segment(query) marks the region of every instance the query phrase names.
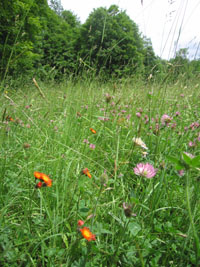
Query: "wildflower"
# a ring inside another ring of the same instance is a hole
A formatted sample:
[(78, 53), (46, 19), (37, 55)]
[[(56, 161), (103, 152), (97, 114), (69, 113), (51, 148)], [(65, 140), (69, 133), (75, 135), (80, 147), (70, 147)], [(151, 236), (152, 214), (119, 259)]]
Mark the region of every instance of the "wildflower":
[(184, 170), (179, 170), (178, 173), (181, 178), (185, 173)]
[(80, 229), (82, 235), (86, 240), (90, 241), (94, 240), (95, 242), (96, 239), (94, 233), (93, 235), (89, 228), (85, 227), (81, 228), (83, 229)]
[(91, 144), (89, 145), (92, 150), (96, 149), (95, 148), (95, 144)]
[(28, 109), (33, 105), (31, 103), (30, 105), (26, 105), (25, 108)]
[(180, 116), (180, 112), (178, 110), (175, 114), (175, 116)]
[(126, 117), (127, 120), (130, 120), (131, 116), (129, 113)]
[(142, 151), (142, 155), (145, 159), (148, 154), (148, 152), (144, 151)]
[(102, 120), (103, 122), (104, 118), (105, 117), (98, 117), (98, 120)]
[(82, 226), (84, 223), (84, 221), (80, 220), (78, 220), (78, 226)]
[(141, 117), (141, 113), (139, 112), (137, 112), (136, 115), (139, 119)]
[(104, 121), (108, 121), (109, 119), (110, 118), (102, 117), (98, 117), (98, 120)]
[(141, 139), (142, 138), (135, 138), (135, 137), (132, 139), (135, 144), (143, 148), (144, 149), (148, 149), (146, 145)]
[(84, 139), (83, 142), (84, 143), (89, 144), (89, 143), (88, 139)]
[(143, 164), (145, 163), (139, 163), (134, 169), (134, 173), (137, 175), (142, 176), (148, 178), (153, 178), (156, 174), (157, 170), (155, 169), (154, 168), (151, 164), (147, 163)]
[(189, 148), (190, 147), (194, 147), (195, 145), (195, 143), (191, 141), (188, 143)]
[(6, 118), (6, 121), (10, 121), (14, 122), (14, 119), (8, 115)]
[(126, 113), (126, 110), (121, 110), (121, 113)]
[(96, 134), (96, 131), (92, 128), (90, 128), (90, 131), (94, 134)]
[(126, 217), (138, 216), (134, 213), (132, 213), (132, 205), (129, 204), (124, 202), (123, 205), (124, 213)]
[(46, 174), (39, 172), (35, 171), (34, 174), (35, 178), (40, 180), (45, 183), (42, 185), (44, 186), (51, 187), (52, 185), (52, 181)]
[(86, 168), (82, 170), (82, 173), (90, 178), (92, 178), (92, 177), (88, 169), (89, 168)]
[(170, 121), (171, 122), (172, 119), (169, 115), (165, 114), (161, 117), (161, 121), (163, 125), (167, 125)]
[(40, 188), (44, 185), (43, 184), (41, 181), (36, 184), (36, 188)]

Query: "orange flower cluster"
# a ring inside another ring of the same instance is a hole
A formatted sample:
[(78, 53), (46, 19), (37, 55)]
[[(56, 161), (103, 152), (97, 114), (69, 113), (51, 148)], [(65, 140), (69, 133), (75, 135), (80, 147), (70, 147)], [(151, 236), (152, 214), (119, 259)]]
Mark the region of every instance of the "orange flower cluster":
[(92, 233), (88, 227), (82, 227), (84, 228), (80, 229), (82, 235), (86, 240), (90, 241), (94, 240), (95, 242), (96, 238), (94, 234), (92, 234)]
[[(95, 241), (96, 240), (96, 236), (93, 234), (92, 233), (88, 227), (82, 227), (84, 228), (79, 228), (80, 231), (83, 237), (88, 241), (93, 241), (91, 240)], [(79, 227), (83, 225), (84, 223), (84, 221), (80, 220), (79, 219), (78, 224)]]
[(40, 188), (44, 186), (51, 187), (52, 185), (52, 181), (46, 174), (39, 172), (35, 171), (34, 174), (35, 178), (41, 180), (36, 184), (36, 188)]
[(10, 121), (14, 122), (14, 119), (8, 115), (6, 118), (6, 121)]
[(92, 128), (90, 128), (90, 131), (94, 134), (96, 134), (96, 131)]
[(90, 178), (92, 178), (92, 177), (88, 169), (89, 168), (86, 168), (82, 170), (82, 173)]

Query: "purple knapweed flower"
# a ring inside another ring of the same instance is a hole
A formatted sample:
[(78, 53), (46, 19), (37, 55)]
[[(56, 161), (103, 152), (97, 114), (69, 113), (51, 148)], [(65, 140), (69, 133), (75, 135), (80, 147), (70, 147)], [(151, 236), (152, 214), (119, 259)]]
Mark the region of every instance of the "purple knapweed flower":
[(95, 148), (95, 144), (90, 144), (90, 148), (94, 150)]
[(98, 117), (98, 120), (104, 121), (108, 121), (110, 119), (106, 117)]
[(188, 143), (189, 148), (190, 147), (194, 147), (195, 145), (195, 143), (191, 141)]
[(139, 165), (138, 163), (134, 169), (134, 173), (139, 176), (142, 176), (148, 178), (152, 178), (156, 175), (157, 171), (151, 164), (147, 163), (143, 164), (145, 163), (139, 163)]
[(115, 104), (114, 100), (113, 102), (112, 100), (111, 105), (114, 106)]
[(126, 117), (127, 120), (130, 120), (131, 116), (129, 113)]
[(137, 112), (136, 115), (139, 119), (141, 117), (141, 113), (139, 112)]
[(162, 125), (166, 125), (172, 121), (172, 117), (168, 116), (170, 115), (165, 114), (161, 117), (161, 121)]

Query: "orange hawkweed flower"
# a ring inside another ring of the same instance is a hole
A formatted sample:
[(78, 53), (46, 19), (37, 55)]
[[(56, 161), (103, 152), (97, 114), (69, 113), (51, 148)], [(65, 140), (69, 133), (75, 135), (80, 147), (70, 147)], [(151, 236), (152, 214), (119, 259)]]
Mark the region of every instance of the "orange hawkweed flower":
[(89, 168), (86, 168), (82, 170), (82, 173), (89, 177), (89, 178), (93, 178), (92, 177), (88, 169)]
[(8, 115), (6, 118), (7, 121), (14, 121), (14, 119)]
[(36, 188), (40, 188), (44, 185), (43, 184), (41, 181), (36, 184)]
[(82, 227), (84, 228), (80, 229), (82, 236), (89, 241), (90, 241), (94, 240), (95, 242), (96, 238), (95, 235), (91, 233), (90, 229), (86, 227)]
[(94, 134), (96, 134), (96, 131), (92, 128), (90, 128), (90, 131)]
[(51, 187), (52, 185), (52, 181), (46, 174), (39, 172), (35, 171), (34, 174), (35, 178), (40, 180), (44, 182), (47, 187)]

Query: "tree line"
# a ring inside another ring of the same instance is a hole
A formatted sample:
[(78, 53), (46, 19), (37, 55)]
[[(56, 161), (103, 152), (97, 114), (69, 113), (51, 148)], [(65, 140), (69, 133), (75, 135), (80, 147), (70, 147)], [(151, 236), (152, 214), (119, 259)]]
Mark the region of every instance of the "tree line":
[(181, 75), (186, 75), (186, 78), (196, 76), (200, 71), (200, 61), (196, 60), (190, 61), (187, 57), (187, 49), (181, 49), (177, 54), (175, 58), (168, 61), (162, 59), (155, 55), (151, 41), (140, 33), (137, 25), (127, 14), (116, 5), (112, 5), (108, 8), (100, 7), (92, 11), (85, 23), (81, 24), (77, 16), (70, 11), (64, 10), (59, 0), (50, 0), (49, 4), (46, 0), (1, 0), (0, 5), (0, 75), (1, 81), (8, 77), (15, 79), (21, 75), (30, 77), (36, 76), (42, 79), (54, 79), (59, 80), (70, 76), (75, 77), (86, 73), (93, 76), (112, 77), (132, 76), (141, 77), (145, 79), (164, 79), (170, 72), (170, 79), (175, 79)]

